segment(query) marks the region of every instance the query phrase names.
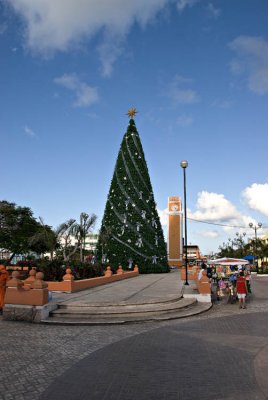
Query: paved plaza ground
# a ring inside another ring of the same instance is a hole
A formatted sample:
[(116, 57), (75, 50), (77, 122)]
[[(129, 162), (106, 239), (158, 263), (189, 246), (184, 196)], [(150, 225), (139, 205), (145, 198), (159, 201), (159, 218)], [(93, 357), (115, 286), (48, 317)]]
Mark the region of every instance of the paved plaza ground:
[(237, 304), (226, 304), (225, 300), (215, 304), (211, 310), (198, 316), (165, 322), (134, 324), (111, 326), (54, 326), (5, 321), (0, 320), (1, 343), (0, 358), (0, 399), (23, 400), (30, 399), (52, 400), (56, 399), (127, 400), (186, 400), (190, 399), (215, 400), (259, 400), (268, 399), (268, 277), (254, 278), (252, 298), (246, 310), (239, 310)]

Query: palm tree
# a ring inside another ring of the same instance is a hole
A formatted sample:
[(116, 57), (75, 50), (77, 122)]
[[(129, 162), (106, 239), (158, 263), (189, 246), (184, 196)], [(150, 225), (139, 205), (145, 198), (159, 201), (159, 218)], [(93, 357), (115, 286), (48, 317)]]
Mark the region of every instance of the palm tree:
[[(77, 250), (80, 246), (81, 241), (80, 232), (80, 225), (78, 224), (77, 223), (75, 219), (70, 219), (65, 222), (59, 225), (59, 226), (56, 230), (56, 235), (59, 241), (62, 245), (63, 251), (63, 255), (64, 261), (69, 261), (71, 257)], [(72, 244), (72, 238), (76, 239), (74, 244)]]
[(97, 217), (95, 214), (88, 215), (87, 213), (82, 212), (80, 215), (80, 224), (79, 228), (80, 240), (80, 261), (83, 262), (83, 254), (85, 249), (85, 245), (86, 237), (91, 231), (95, 224)]
[[(63, 247), (63, 253), (64, 261), (69, 261), (71, 257), (75, 254), (78, 249), (80, 250), (80, 261), (83, 262), (83, 253), (84, 253), (86, 237), (93, 227), (96, 221), (97, 217), (95, 214), (88, 215), (87, 213), (83, 212), (80, 215), (80, 223), (77, 223), (75, 219), (70, 219), (60, 225), (56, 230), (56, 234)], [(73, 244), (72, 239), (76, 239)]]
[(103, 261), (106, 259), (105, 250), (108, 243), (112, 236), (112, 228), (110, 227), (105, 227), (99, 234), (99, 241), (101, 248), (101, 252), (102, 258), (101, 256), (102, 263), (106, 263)]

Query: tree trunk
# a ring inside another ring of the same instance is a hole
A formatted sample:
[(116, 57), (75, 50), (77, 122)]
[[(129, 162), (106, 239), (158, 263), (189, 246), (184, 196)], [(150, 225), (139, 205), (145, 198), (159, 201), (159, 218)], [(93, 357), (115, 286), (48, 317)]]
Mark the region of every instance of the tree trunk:
[(80, 241), (79, 240), (74, 248), (74, 250), (69, 253), (67, 257), (68, 257), (68, 260), (66, 261), (70, 261), (69, 260), (73, 254), (75, 254), (80, 245)]
[(83, 239), (81, 240), (80, 249), (80, 261), (82, 264), (83, 260), (83, 247), (82, 242), (83, 244)]
[(15, 253), (12, 253), (12, 254), (9, 259), (8, 262), (10, 264), (15, 255)]

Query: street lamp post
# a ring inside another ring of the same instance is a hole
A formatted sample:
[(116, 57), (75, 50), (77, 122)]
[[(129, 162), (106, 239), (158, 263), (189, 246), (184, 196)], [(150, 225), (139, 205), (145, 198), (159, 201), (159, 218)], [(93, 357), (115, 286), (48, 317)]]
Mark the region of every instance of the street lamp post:
[[(255, 266), (255, 260), (257, 257), (256, 258), (257, 242), (257, 230), (261, 228), (262, 227), (262, 223), (259, 222), (257, 225), (252, 224), (254, 223), (249, 223), (249, 227), (253, 229), (255, 232), (255, 240), (254, 253), (253, 258), (254, 264)], [(258, 273), (258, 262), (257, 260), (256, 269)]]
[(81, 236), (80, 253), (80, 260), (82, 263), (83, 259), (83, 254), (85, 250), (86, 232), (86, 228), (87, 220), (89, 216), (87, 213), (82, 212), (80, 215), (80, 224)]
[(235, 241), (237, 248), (238, 251), (237, 256), (238, 257), (242, 258), (244, 254), (242, 253), (244, 253), (243, 248), (244, 250), (244, 239), (246, 235), (246, 232), (244, 232), (241, 234), (238, 232), (236, 232), (236, 237)]
[(183, 160), (180, 164), (183, 170), (184, 184), (184, 238), (185, 258), (185, 270), (186, 276), (185, 285), (189, 285), (188, 280), (188, 263), (187, 244), (187, 216), (186, 197), (186, 169), (188, 166), (188, 162), (187, 160)]

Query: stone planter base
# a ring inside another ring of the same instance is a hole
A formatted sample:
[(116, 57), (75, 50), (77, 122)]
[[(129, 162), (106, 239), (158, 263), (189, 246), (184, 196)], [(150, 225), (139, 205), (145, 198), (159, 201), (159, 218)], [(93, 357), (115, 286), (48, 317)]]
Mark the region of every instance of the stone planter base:
[(22, 321), (34, 323), (38, 323), (42, 320), (48, 318), (50, 312), (57, 308), (57, 305), (51, 304), (46, 304), (42, 306), (25, 305), (21, 305), (7, 304), (3, 309), (3, 319), (11, 321)]

